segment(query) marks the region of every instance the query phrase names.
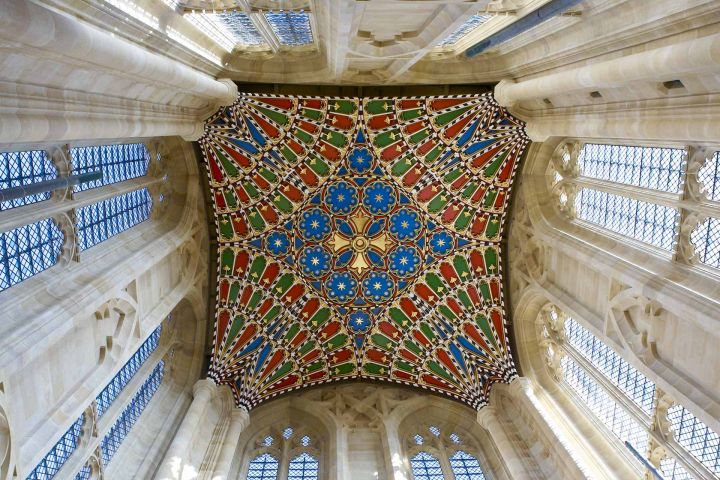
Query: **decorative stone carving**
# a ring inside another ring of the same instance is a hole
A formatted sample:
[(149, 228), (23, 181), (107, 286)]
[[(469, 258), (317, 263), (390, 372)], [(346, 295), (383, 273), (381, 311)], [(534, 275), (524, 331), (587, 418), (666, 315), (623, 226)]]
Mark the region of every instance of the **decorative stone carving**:
[(95, 317), (98, 323), (96, 331), (96, 343), (99, 347), (99, 363), (106, 361), (108, 354), (116, 361), (122, 360), (125, 350), (133, 343), (131, 339), (140, 337), (139, 322), (137, 315), (137, 301), (134, 282), (120, 293), (118, 297), (107, 301), (96, 310)]
[(2, 407), (2, 384), (0, 384), (0, 480), (5, 480), (10, 478), (11, 466), (11, 447), (12, 447), (9, 423), (4, 410)]
[(656, 347), (657, 338), (663, 323), (662, 317), (663, 309), (657, 301), (649, 299), (632, 287), (622, 290), (609, 300), (608, 325), (614, 327), (621, 336), (622, 342), (636, 354), (644, 363), (648, 364), (659, 358)]
[(562, 347), (565, 342), (564, 324), (567, 319), (566, 314), (556, 306), (548, 303), (541, 311), (536, 322), (540, 331), (540, 344), (544, 351), (544, 357), (546, 365), (552, 377), (557, 381), (563, 380), (562, 358), (566, 353)]
[(74, 210), (58, 213), (53, 219), (54, 223), (56, 224), (63, 234), (63, 241), (58, 259), (58, 264), (67, 267), (70, 263), (79, 261), (79, 247), (77, 239), (75, 215)]
[(583, 147), (583, 143), (576, 141), (567, 141), (561, 143), (554, 151), (551, 158), (550, 165), (564, 178), (576, 178), (579, 174), (578, 158)]
[(682, 263), (690, 265), (695, 265), (700, 262), (697, 256), (696, 247), (693, 241), (693, 233), (707, 221), (707, 217), (699, 213), (683, 210), (679, 230), (677, 249), (676, 256), (676, 260)]
[(685, 198), (700, 202), (708, 199), (706, 188), (700, 181), (699, 174), (702, 169), (709, 160), (714, 156), (715, 150), (706, 148), (688, 147), (686, 156), (687, 162), (686, 170), (685, 193)]

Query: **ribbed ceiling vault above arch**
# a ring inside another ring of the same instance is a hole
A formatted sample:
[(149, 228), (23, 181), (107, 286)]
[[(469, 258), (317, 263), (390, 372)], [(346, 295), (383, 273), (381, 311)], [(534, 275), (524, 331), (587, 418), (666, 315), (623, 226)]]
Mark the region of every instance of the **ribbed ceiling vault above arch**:
[(234, 105), (222, 109), (207, 121), (205, 133), (199, 142), (207, 168), (218, 241), (216, 320), (209, 377), (232, 388), (237, 402), (250, 408), (276, 395), (310, 385), (349, 379), (382, 380), (425, 388), (455, 398), (477, 409), (485, 404), (492, 384), (509, 381), (517, 375), (510, 348), (502, 288), (501, 241), (514, 173), (528, 142), (522, 123), (496, 104), (490, 93), (475, 95), (375, 98), (240, 94)]

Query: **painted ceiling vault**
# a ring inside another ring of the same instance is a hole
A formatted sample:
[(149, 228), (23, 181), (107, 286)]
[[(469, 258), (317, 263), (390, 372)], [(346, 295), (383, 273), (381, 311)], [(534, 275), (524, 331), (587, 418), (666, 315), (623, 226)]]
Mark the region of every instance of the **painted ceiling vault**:
[(491, 384), (510, 381), (516, 374), (507, 335), (502, 289), (500, 241), (514, 173), (528, 142), (521, 123), (496, 104), (491, 94), (451, 97), (377, 98), (314, 98), (240, 94), (236, 102), (209, 119), (200, 144), (208, 170), (218, 237), (218, 273), (215, 335), (209, 376), (219, 383), (231, 385), (237, 402), (250, 408), (281, 393), (309, 385), (357, 378), (390, 381), (434, 390), (479, 408), (486, 403)]

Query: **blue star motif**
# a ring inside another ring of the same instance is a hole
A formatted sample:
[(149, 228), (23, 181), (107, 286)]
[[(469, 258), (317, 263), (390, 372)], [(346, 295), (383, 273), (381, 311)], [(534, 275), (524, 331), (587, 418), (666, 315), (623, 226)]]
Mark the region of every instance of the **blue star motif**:
[(402, 208), (390, 217), (390, 233), (399, 240), (410, 240), (416, 237), (419, 233), (421, 226), (419, 220), (419, 216), (416, 211), (406, 208)]
[(372, 166), (373, 160), (369, 150), (366, 148), (355, 148), (348, 157), (349, 163), (350, 168), (354, 171), (361, 174), (366, 172), (370, 170)]
[(411, 276), (417, 272), (418, 267), (421, 262), (419, 253), (414, 247), (406, 246), (400, 246), (389, 255), (389, 266), (391, 271), (400, 277), (406, 277)]
[(328, 187), (326, 195), (326, 201), (329, 208), (333, 213), (340, 214), (349, 214), (358, 203), (356, 188), (346, 182), (342, 181)]
[(313, 209), (303, 212), (299, 227), (302, 235), (306, 240), (315, 241), (321, 241), (331, 232), (330, 216), (318, 208), (313, 208)]
[(349, 272), (336, 272), (331, 274), (325, 284), (328, 295), (331, 299), (341, 303), (347, 302), (355, 297), (358, 285), (358, 283)]
[(329, 272), (331, 265), (331, 255), (321, 246), (314, 247), (308, 247), (303, 250), (298, 261), (302, 267), (303, 273), (315, 277), (320, 277)]
[(363, 293), (366, 298), (373, 302), (378, 303), (389, 300), (393, 293), (394, 289), (394, 281), (386, 272), (374, 271), (368, 275), (362, 284), (363, 288)]
[(369, 314), (363, 311), (356, 311), (349, 316), (348, 327), (355, 333), (363, 333), (367, 332), (371, 324), (371, 318)]
[(267, 250), (272, 254), (278, 256), (286, 255), (288, 253), (290, 246), (290, 240), (287, 234), (279, 231), (275, 231), (268, 235), (265, 241)]
[(442, 231), (436, 233), (431, 237), (430, 242), (430, 247), (433, 253), (441, 256), (447, 254), (454, 246), (454, 242), (452, 236), (446, 232)]
[(383, 182), (377, 181), (368, 186), (364, 193), (363, 205), (373, 214), (386, 214), (391, 210), (396, 202), (396, 200), (393, 189), (391, 186)]

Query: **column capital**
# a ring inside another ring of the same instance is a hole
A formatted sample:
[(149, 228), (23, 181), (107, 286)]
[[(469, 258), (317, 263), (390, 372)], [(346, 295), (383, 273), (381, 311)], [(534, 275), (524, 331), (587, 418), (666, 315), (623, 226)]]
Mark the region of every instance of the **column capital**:
[(488, 405), (479, 410), (477, 414), (477, 420), (478, 424), (486, 430), (490, 431), (493, 425), (498, 421), (497, 416), (497, 410), (494, 406)]
[(193, 397), (198, 398), (202, 396), (208, 396), (212, 397), (217, 391), (218, 387), (211, 379), (205, 378), (206, 379), (201, 379), (196, 382), (193, 387)]
[(533, 383), (531, 379), (527, 377), (515, 377), (509, 384), (509, 392), (513, 397), (526, 396), (533, 393)]

